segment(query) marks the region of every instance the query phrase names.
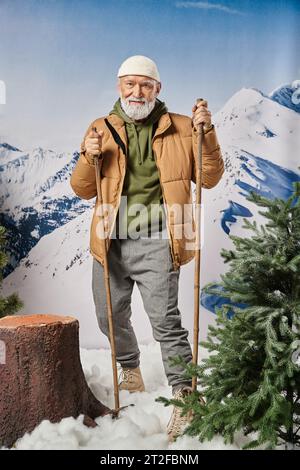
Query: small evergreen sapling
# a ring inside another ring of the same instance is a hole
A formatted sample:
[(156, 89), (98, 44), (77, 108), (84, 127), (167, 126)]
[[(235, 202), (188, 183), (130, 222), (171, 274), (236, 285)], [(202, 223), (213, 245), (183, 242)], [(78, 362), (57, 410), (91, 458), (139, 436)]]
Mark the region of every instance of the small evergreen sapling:
[[(171, 403), (182, 406), (184, 413), (193, 410), (195, 418), (185, 432), (190, 435), (198, 436), (201, 441), (210, 440), (217, 434), (223, 435), (225, 443), (232, 443), (237, 432), (243, 432), (251, 440), (244, 448), (253, 448), (262, 445), (266, 448), (273, 448), (284, 443), (287, 448), (300, 445), (300, 255), (300, 183), (296, 182), (292, 195), (286, 200), (277, 199), (271, 200), (253, 192), (246, 198), (267, 210), (258, 212), (267, 219), (267, 223), (259, 228), (255, 222), (244, 219), (244, 227), (253, 233), (249, 239), (231, 235), (235, 250), (222, 250), (221, 254), (230, 269), (221, 277), (221, 282), (208, 284), (204, 289), (206, 293), (221, 295), (227, 300), (217, 311), (216, 326), (210, 326), (207, 340), (201, 343), (211, 354), (196, 367), (188, 364), (186, 371), (187, 376), (197, 375), (202, 394), (207, 402), (204, 406), (198, 401), (199, 391), (186, 397), (183, 403), (159, 398), (167, 405)], [(174, 361), (183, 364), (182, 359), (178, 358)]]
[[(14, 314), (18, 310), (23, 306), (23, 302), (21, 301), (16, 293), (15, 293), (5, 298), (0, 295), (0, 318), (5, 316)], [(3, 247), (5, 247), (5, 228), (2, 226), (0, 226), (0, 285), (3, 279), (2, 272), (3, 268), (5, 267), (8, 261), (8, 257), (3, 250)]]

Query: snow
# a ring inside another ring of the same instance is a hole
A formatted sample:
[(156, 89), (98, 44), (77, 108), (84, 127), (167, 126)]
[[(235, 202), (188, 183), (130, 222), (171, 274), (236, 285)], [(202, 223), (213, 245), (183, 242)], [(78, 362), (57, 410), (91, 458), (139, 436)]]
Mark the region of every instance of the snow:
[[(99, 427), (89, 428), (83, 425), (83, 416), (76, 418), (65, 418), (60, 423), (54, 424), (44, 420), (31, 434), (27, 434), (17, 441), (14, 448), (18, 450), (53, 450), (64, 449), (68, 450), (85, 449), (112, 450), (116, 449), (147, 450), (163, 449), (174, 450), (203, 450), (207, 449), (220, 450), (238, 450), (246, 441), (244, 437), (239, 437), (234, 444), (225, 446), (221, 437), (216, 437), (210, 442), (201, 443), (196, 437), (182, 436), (174, 443), (169, 444), (167, 438), (166, 427), (172, 408), (155, 401), (158, 396), (171, 397), (171, 391), (167, 384), (160, 355), (159, 343), (153, 343), (141, 347), (141, 368), (147, 392), (130, 394), (126, 391), (120, 391), (120, 406), (135, 404), (120, 412), (119, 419), (113, 419), (109, 416), (95, 419)], [(112, 409), (114, 405), (110, 352), (108, 349), (94, 350), (81, 349), (81, 359), (87, 382), (96, 397)], [(200, 357), (206, 356), (206, 352), (200, 347)]]
[(75, 197), (69, 182), (69, 177), (70, 169), (74, 160), (74, 154), (68, 153), (57, 154), (51, 150), (45, 150), (38, 148), (29, 153), (19, 150), (10, 150), (2, 145), (0, 149), (1, 164), (0, 165), (0, 180), (2, 188), (1, 193), (1, 203), (2, 211), (7, 211), (12, 214), (15, 220), (19, 220), (23, 216), (22, 212), (23, 208), (35, 208), (41, 212), (43, 211), (44, 207), (43, 197), (46, 196), (47, 200), (54, 200), (66, 197)]

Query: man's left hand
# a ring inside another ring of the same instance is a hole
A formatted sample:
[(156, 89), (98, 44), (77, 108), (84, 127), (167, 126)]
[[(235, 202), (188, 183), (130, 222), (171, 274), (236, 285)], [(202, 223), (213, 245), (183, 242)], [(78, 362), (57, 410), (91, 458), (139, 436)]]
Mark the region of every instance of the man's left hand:
[(204, 128), (209, 128), (211, 125), (211, 112), (208, 110), (207, 105), (207, 101), (205, 100), (201, 100), (200, 102), (195, 104), (192, 109), (193, 116), (192, 118), (194, 127), (196, 127), (201, 123), (203, 124)]

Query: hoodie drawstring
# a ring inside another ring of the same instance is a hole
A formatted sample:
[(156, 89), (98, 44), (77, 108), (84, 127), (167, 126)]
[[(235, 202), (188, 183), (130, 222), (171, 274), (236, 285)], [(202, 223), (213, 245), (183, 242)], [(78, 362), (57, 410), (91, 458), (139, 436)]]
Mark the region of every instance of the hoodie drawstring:
[(136, 147), (137, 150), (138, 160), (139, 165), (142, 165), (142, 157), (139, 142), (138, 136), (136, 128), (134, 124), (128, 124), (128, 126), (130, 126), (133, 131)]

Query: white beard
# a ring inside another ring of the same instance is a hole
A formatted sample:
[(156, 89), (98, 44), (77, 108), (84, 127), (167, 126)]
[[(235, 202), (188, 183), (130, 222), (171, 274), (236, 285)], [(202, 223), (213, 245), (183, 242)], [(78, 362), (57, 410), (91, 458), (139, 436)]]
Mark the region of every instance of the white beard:
[[(131, 98), (127, 99), (123, 99), (122, 97), (120, 98), (122, 107), (124, 111), (128, 116), (130, 118), (133, 120), (141, 120), (147, 118), (147, 117), (151, 112), (154, 109), (156, 100), (155, 98), (153, 101), (148, 101), (144, 98), (140, 99)], [(134, 101), (145, 103), (139, 105), (131, 104), (130, 105), (129, 100)]]

